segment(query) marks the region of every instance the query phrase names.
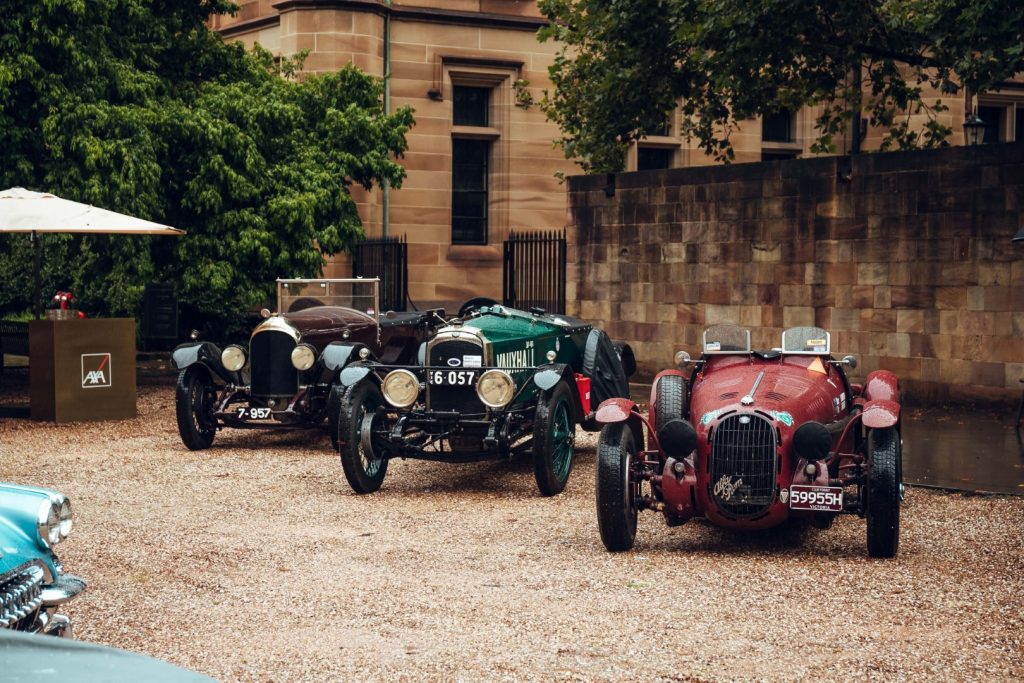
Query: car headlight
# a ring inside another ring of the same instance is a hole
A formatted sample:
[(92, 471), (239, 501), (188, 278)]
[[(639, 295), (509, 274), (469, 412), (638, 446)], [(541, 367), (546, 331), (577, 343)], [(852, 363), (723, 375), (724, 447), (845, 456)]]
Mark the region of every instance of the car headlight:
[(60, 507), (48, 498), (40, 503), (37, 519), (37, 534), (40, 545), (46, 548), (51, 548), (61, 541), (60, 526)]
[(61, 505), (59, 510), (60, 530), (60, 535), (62, 539), (67, 538), (73, 526), (71, 505), (69, 500), (65, 498)]
[(316, 361), (316, 351), (310, 344), (300, 344), (293, 349), (291, 353), (291, 361), (296, 370), (303, 371), (310, 369)]
[(237, 345), (229, 345), (222, 351), (221, 358), (222, 365), (229, 371), (236, 372), (242, 369), (246, 362), (246, 353), (244, 349)]
[(415, 402), (419, 394), (419, 382), (412, 372), (403, 369), (399, 369), (388, 373), (382, 384), (382, 392), (386, 400), (396, 408), (406, 408)]
[(507, 405), (515, 395), (515, 383), (510, 375), (503, 370), (491, 369), (483, 373), (477, 382), (476, 389), (479, 397), (484, 404), (491, 408), (501, 408)]

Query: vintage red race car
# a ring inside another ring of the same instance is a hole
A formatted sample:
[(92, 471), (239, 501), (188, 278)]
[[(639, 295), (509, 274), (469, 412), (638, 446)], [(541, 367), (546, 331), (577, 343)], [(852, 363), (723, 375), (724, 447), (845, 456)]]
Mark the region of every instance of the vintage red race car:
[(718, 526), (744, 530), (766, 529), (786, 523), (827, 528), (838, 514), (853, 514), (866, 518), (868, 554), (874, 557), (894, 557), (898, 551), (900, 506), (902, 499), (899, 389), (896, 375), (880, 369), (869, 374), (863, 385), (849, 383), (844, 367), (857, 367), (855, 358), (832, 359), (830, 334), (814, 326), (785, 330), (780, 347), (764, 351), (752, 350), (749, 329), (722, 324), (704, 331), (702, 355), (694, 362), (685, 351), (675, 357), (681, 369), (659, 372), (652, 385), (649, 415), (645, 417), (629, 399), (606, 399), (595, 416), (603, 425), (599, 440), (597, 478), (597, 510), (601, 539), (610, 552), (633, 548), (639, 510), (660, 511), (669, 527), (699, 516)]

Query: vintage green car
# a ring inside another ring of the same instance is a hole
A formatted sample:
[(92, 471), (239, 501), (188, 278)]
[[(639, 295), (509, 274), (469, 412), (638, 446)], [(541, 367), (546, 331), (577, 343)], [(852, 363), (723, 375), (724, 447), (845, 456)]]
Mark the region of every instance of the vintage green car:
[(555, 495), (564, 489), (572, 467), (576, 424), (596, 431), (592, 408), (607, 398), (629, 396), (628, 378), (635, 372), (635, 359), (627, 344), (613, 344), (605, 333), (582, 320), (534, 309), (528, 312), (505, 307), (484, 298), (468, 301), (455, 317), (420, 346), (417, 365), (397, 365), (378, 361), (368, 347), (354, 348), (350, 354), (361, 358), (341, 371), (335, 431), (342, 466), (347, 481), (357, 493), (370, 493), (380, 488), (390, 459), (398, 457), (453, 462), (510, 458), (532, 452), (536, 481), (542, 495)]

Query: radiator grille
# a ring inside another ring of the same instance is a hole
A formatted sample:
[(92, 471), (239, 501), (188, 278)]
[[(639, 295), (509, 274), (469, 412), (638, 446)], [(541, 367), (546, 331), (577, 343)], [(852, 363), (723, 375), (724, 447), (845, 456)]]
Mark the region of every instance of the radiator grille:
[(16, 630), (29, 630), (34, 624), (37, 611), (42, 603), (41, 590), (43, 571), (38, 567), (33, 566), (12, 571), (0, 577), (0, 628), (8, 628)]
[(288, 333), (270, 330), (256, 332), (250, 339), (251, 392), (253, 396), (270, 397), (292, 396), (298, 392), (298, 372), (292, 364), (290, 355), (296, 344), (292, 336)]
[[(479, 399), (474, 386), (458, 386), (428, 385), (427, 401), (429, 409), (439, 411), (457, 411), (464, 414), (486, 414), (486, 408)], [(458, 359), (460, 368), (465, 355), (483, 356), (483, 350), (479, 343), (470, 340), (453, 339), (435, 343), (429, 352), (428, 365), (439, 368), (450, 368), (449, 359)]]
[(771, 422), (757, 415), (742, 413), (732, 415), (723, 420), (714, 430), (711, 448), (711, 493), (720, 509), (738, 517), (754, 516), (764, 511), (771, 503), (774, 490), (776, 459), (776, 434)]

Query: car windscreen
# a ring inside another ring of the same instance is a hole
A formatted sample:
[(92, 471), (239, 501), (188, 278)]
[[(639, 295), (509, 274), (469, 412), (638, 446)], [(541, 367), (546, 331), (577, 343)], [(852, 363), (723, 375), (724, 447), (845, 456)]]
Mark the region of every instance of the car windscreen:
[(703, 340), (703, 353), (707, 354), (726, 353), (749, 353), (751, 349), (751, 335), (749, 329), (731, 324), (721, 324), (709, 327), (704, 331)]
[(354, 309), (376, 318), (379, 311), (378, 287), (380, 282), (377, 278), (367, 279), (357, 278), (355, 279), (298, 279), (278, 280), (278, 312), (284, 313), (295, 312), (317, 306), (338, 306)]
[(814, 327), (794, 327), (784, 331), (782, 335), (782, 352), (790, 354), (826, 355), (830, 353), (830, 334), (822, 328)]

